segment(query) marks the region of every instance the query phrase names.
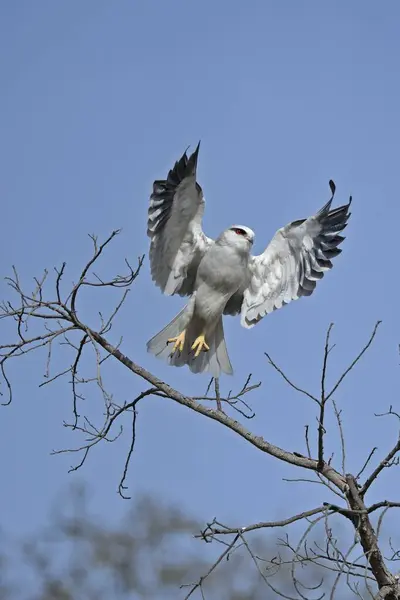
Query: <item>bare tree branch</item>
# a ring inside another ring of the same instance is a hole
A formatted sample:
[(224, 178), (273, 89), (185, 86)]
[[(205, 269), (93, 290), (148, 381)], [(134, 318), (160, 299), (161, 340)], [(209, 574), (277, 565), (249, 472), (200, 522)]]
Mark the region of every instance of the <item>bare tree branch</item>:
[[(394, 588), (397, 584), (395, 577), (390, 572), (386, 566), (381, 552), (378, 546), (376, 534), (366, 514), (360, 514), (358, 521), (357, 530), (360, 536), (360, 542), (367, 558), (380, 589), (387, 586)], [(351, 475), (347, 475), (346, 479), (348, 484), (347, 496), (350, 507), (354, 510), (367, 511), (366, 507), (359, 490), (355, 478)]]
[(240, 536), (237, 534), (231, 543), (226, 549), (218, 558), (213, 564), (206, 574), (200, 578), (198, 582), (191, 584), (184, 584), (180, 587), (191, 587), (191, 589), (187, 595), (186, 595), (184, 600), (188, 600), (197, 589), (201, 587), (204, 581), (215, 569), (229, 553), (235, 545)]
[(356, 476), (356, 480), (358, 480), (361, 476), (362, 474), (365, 470), (369, 463), (374, 453), (376, 452), (377, 448), (378, 447), (374, 447), (369, 454), (364, 464), (361, 469)]
[[(364, 496), (369, 488), (379, 475), (382, 470), (391, 466), (396, 465), (400, 462), (396, 458), (395, 460), (396, 454), (400, 452), (400, 431), (399, 436), (397, 442), (375, 469), (367, 479), (361, 489), (361, 496)], [(385, 413), (377, 414), (375, 416), (381, 416), (392, 415), (396, 417), (400, 420), (400, 416), (392, 410), (392, 406), (390, 406), (389, 411)]]
[[(213, 522), (207, 525), (206, 529), (196, 536), (203, 539), (207, 539), (216, 535), (235, 534), (239, 532), (247, 532), (264, 528), (276, 528), (285, 526), (295, 522), (309, 517), (327, 510), (327, 506), (323, 505), (314, 509), (300, 513), (286, 519), (278, 521), (261, 522), (247, 526), (236, 527), (234, 528), (226, 526), (214, 520)], [(219, 527), (214, 527), (215, 524)]]
[(328, 357), (330, 351), (329, 344), (330, 334), (334, 323), (331, 323), (327, 331), (325, 344), (321, 382), (321, 397), (319, 402), (320, 410), (318, 424), (318, 470), (322, 471), (324, 463), (324, 435), (326, 432), (324, 425), (325, 410), (325, 406), (327, 399), (325, 392), (325, 383), (327, 367)]
[[(384, 469), (399, 463), (400, 438), (360, 488), (357, 482), (368, 466), (376, 449), (372, 450), (357, 476), (346, 474), (346, 450), (342, 411), (333, 396), (343, 381), (361, 359), (375, 338), (380, 322), (376, 323), (368, 341), (328, 392), (326, 385), (330, 352), (335, 347), (330, 344), (333, 323), (327, 329), (321, 372), (319, 397), (293, 383), (281, 368), (266, 354), (269, 363), (288, 385), (317, 404), (315, 440), (311, 434), (314, 428), (305, 427), (306, 456), (300, 452), (287, 450), (265, 439), (232, 417), (231, 413), (251, 424), (255, 414), (245, 396), (260, 388), (261, 382), (252, 384), (250, 375), (238, 392), (222, 393), (219, 380), (211, 380), (204, 396), (195, 397), (183, 394), (135, 362), (121, 350), (122, 339), (113, 344), (107, 337), (143, 264), (143, 257), (139, 258), (136, 270), (125, 260), (126, 274), (108, 278), (91, 272), (108, 246), (118, 234), (117, 229), (102, 244), (92, 235), (93, 252), (69, 292), (64, 293), (67, 264), (53, 271), (53, 296), (47, 292), (51, 277), (46, 269), (41, 277), (35, 278), (33, 291), (25, 292), (15, 266), (7, 282), (18, 300), (12, 304), (9, 300), (0, 304), (0, 320), (7, 319), (15, 323), (15, 339), (0, 346), (0, 371), (3, 381), (6, 405), (13, 400), (12, 382), (6, 370), (10, 360), (43, 348), (46, 353), (43, 386), (68, 376), (72, 396), (72, 422), (63, 425), (84, 437), (84, 442), (75, 448), (54, 451), (54, 453), (72, 452), (80, 458), (71, 471), (79, 469), (86, 461), (92, 449), (100, 442), (113, 442), (123, 434), (123, 415), (130, 418), (130, 439), (118, 489), (120, 495), (126, 499), (128, 468), (135, 447), (138, 403), (152, 397), (175, 402), (225, 427), (263, 453), (295, 467), (313, 472), (318, 481), (304, 477), (286, 480), (322, 484), (341, 499), (339, 505), (326, 502), (314, 509), (293, 515), (279, 521), (265, 521), (242, 527), (227, 526), (214, 519), (198, 537), (223, 544), (225, 549), (206, 573), (196, 583), (190, 584), (187, 599), (197, 591), (204, 597), (203, 583), (222, 561), (240, 548), (246, 550), (262, 579), (275, 594), (295, 600), (292, 595), (275, 588), (269, 578), (284, 565), (290, 566), (293, 588), (297, 598), (304, 600), (321, 593), (322, 580), (311, 586), (300, 577), (300, 568), (310, 564), (335, 574), (331, 598), (337, 593), (341, 581), (345, 579), (353, 594), (362, 597), (356, 578), (363, 580), (370, 594), (375, 594), (369, 582), (376, 581), (381, 599), (399, 600), (398, 579), (390, 572), (386, 562), (400, 560), (400, 552), (389, 544), (392, 554), (386, 560), (379, 546), (383, 520), (390, 508), (400, 508), (400, 502), (386, 500), (378, 501), (368, 507), (364, 501), (365, 494)], [(290, 561), (284, 554), (265, 561), (252, 550), (246, 536), (251, 531), (284, 527), (304, 520), (308, 525), (294, 545), (287, 536), (281, 540), (282, 553), (290, 553)], [(117, 402), (106, 384), (102, 365), (112, 358), (150, 386), (129, 402)], [(81, 294), (86, 287), (123, 289), (108, 315), (99, 314), (99, 325), (89, 325), (81, 319), (79, 308)], [(84, 386), (92, 384), (103, 400), (100, 424), (93, 418), (83, 414)], [(336, 465), (336, 453), (326, 457), (328, 410), (333, 410), (340, 436), (339, 465)], [(53, 356), (58, 343), (64, 346), (72, 355), (70, 366), (55, 373), (52, 368)], [(344, 517), (354, 536), (354, 540), (343, 548), (334, 530), (335, 517), (339, 519)], [(323, 528), (324, 546), (312, 541), (315, 531)], [(376, 532), (369, 517), (380, 509)], [(86, 356), (91, 356), (93, 371), (86, 373)], [(400, 416), (391, 409), (387, 412), (400, 420)], [(355, 548), (360, 551), (360, 558), (354, 558)], [(225, 535), (234, 536), (229, 544)]]
[(319, 404), (319, 400), (313, 395), (307, 391), (299, 387), (291, 381), (285, 373), (276, 364), (268, 353), (265, 353), (270, 365), (279, 373), (286, 383), (296, 391), (308, 397), (314, 401)]
[(371, 345), (376, 335), (378, 328), (382, 321), (377, 321), (374, 328), (372, 333), (368, 341), (357, 356), (339, 378), (337, 382), (327, 396), (328, 401), (337, 390), (343, 381), (356, 365)]

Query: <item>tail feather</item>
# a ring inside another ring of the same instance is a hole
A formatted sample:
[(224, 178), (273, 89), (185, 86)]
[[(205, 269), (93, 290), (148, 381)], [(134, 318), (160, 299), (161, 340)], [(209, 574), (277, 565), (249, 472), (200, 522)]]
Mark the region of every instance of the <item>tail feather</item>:
[[(205, 372), (209, 373), (214, 377), (219, 377), (221, 373), (232, 374), (233, 370), (227, 351), (224, 335), (222, 317), (220, 317), (216, 327), (211, 335), (206, 338), (209, 348), (208, 352), (201, 352), (199, 356), (195, 357), (191, 347), (199, 332), (196, 331), (196, 323), (188, 323), (191, 319), (192, 315), (188, 305), (161, 331), (147, 343), (147, 350), (158, 358), (165, 360), (172, 366), (178, 367), (188, 365), (190, 369), (193, 373), (201, 373)], [(187, 332), (184, 347), (182, 352), (177, 351), (172, 355), (171, 346), (166, 343), (168, 339), (178, 336), (187, 327)]]
[(223, 321), (221, 317), (217, 325), (215, 332), (216, 355), (217, 361), (222, 371), (227, 374), (233, 374), (233, 369), (229, 357), (224, 336)]
[(189, 305), (187, 305), (173, 318), (171, 322), (167, 325), (157, 334), (147, 342), (147, 351), (153, 354), (158, 358), (165, 360), (168, 360), (171, 353), (171, 348), (167, 343), (168, 339), (176, 337), (187, 327), (192, 315), (190, 314)]
[(221, 316), (214, 331), (206, 340), (210, 348), (207, 352), (203, 352), (197, 357), (195, 357), (192, 351), (187, 356), (187, 364), (192, 372), (197, 373), (208, 372), (214, 377), (219, 377), (222, 372), (229, 375), (233, 374), (232, 366), (228, 354), (225, 342), (222, 317)]

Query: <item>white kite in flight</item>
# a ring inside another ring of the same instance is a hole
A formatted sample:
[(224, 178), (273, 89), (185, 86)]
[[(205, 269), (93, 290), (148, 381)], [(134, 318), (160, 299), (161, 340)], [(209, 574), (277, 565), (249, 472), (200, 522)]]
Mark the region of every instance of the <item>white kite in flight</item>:
[(209, 239), (202, 230), (202, 219), (205, 203), (202, 190), (195, 178), (200, 143), (188, 159), (186, 151), (169, 173), (167, 179), (154, 181), (148, 214), (148, 234), (150, 238), (150, 258), (152, 278), (166, 295), (190, 296), (186, 306), (168, 325), (147, 343), (148, 351), (176, 366), (188, 365), (193, 373), (208, 372), (216, 378), (223, 372), (229, 375), (233, 373), (224, 338), (222, 315), (241, 315), (241, 325), (250, 329), (267, 314), (303, 296), (311, 295), (324, 272), (332, 268), (332, 259), (342, 252), (338, 247), (344, 239), (340, 234), (344, 229), (350, 216), (349, 209), (351, 203), (331, 210), (335, 189), (333, 181), (329, 182), (332, 194), (330, 199), (315, 216), (292, 222), (278, 230), (263, 253), (252, 257), (251, 252), (255, 233), (246, 226), (234, 225), (222, 232), (216, 240)]

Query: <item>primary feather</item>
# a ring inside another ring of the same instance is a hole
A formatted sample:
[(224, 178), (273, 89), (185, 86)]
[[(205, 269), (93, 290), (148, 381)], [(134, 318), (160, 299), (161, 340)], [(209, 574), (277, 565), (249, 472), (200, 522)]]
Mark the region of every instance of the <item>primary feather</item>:
[(346, 228), (350, 214), (351, 197), (347, 205), (330, 210), (334, 194), (331, 199), (316, 215), (307, 219), (293, 222), (278, 231), (262, 255), (253, 257), (249, 264), (250, 276), (249, 284), (244, 291), (241, 309), (241, 322), (244, 327), (252, 327), (267, 314), (302, 296), (310, 296), (315, 289), (317, 282), (324, 277), (324, 273), (333, 267), (331, 260), (343, 251), (337, 247), (346, 239), (338, 234)]
[(150, 198), (147, 232), (151, 240), (150, 247), (150, 258), (152, 278), (165, 294), (170, 295), (177, 293), (183, 296), (192, 293), (198, 266), (207, 248), (213, 242), (202, 233), (201, 223), (204, 209), (204, 200), (201, 187), (196, 181), (196, 173), (199, 144), (193, 154), (188, 158), (185, 152), (181, 158), (169, 172), (166, 180), (156, 180), (153, 185), (153, 192)]

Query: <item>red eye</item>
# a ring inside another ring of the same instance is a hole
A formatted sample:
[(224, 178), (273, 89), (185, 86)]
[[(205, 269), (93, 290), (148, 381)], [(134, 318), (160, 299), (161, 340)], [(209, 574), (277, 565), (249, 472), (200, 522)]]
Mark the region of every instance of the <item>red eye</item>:
[(246, 235), (246, 233), (243, 229), (237, 228), (233, 228), (233, 230), (236, 234), (244, 236)]

